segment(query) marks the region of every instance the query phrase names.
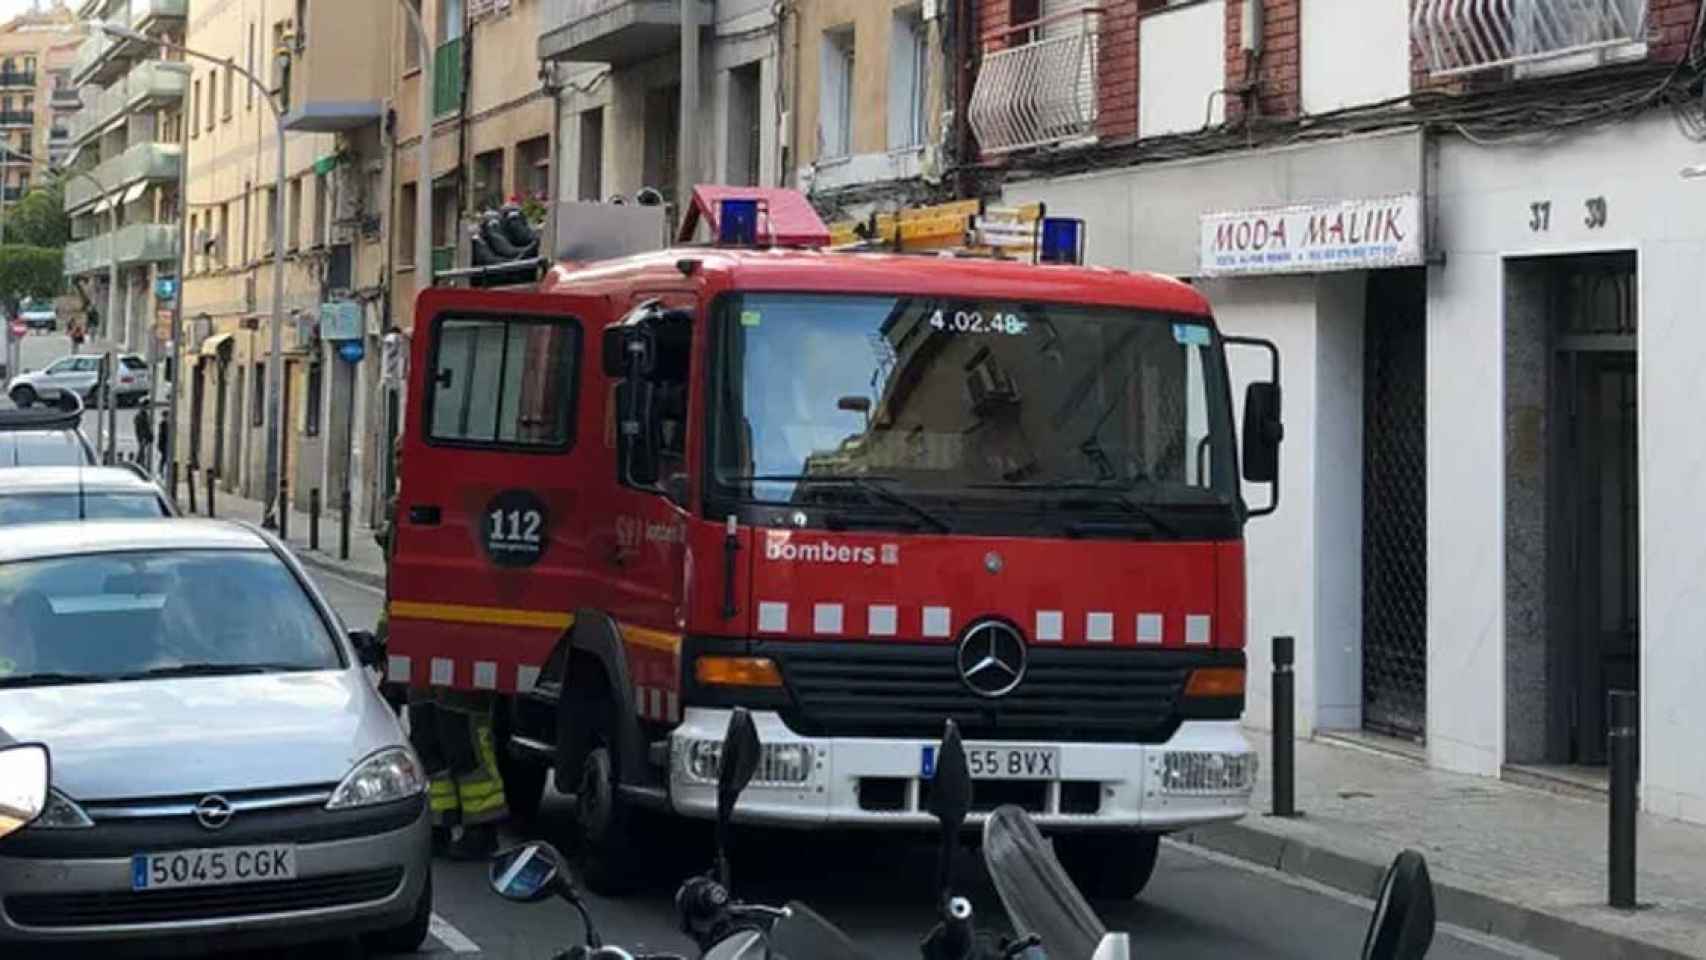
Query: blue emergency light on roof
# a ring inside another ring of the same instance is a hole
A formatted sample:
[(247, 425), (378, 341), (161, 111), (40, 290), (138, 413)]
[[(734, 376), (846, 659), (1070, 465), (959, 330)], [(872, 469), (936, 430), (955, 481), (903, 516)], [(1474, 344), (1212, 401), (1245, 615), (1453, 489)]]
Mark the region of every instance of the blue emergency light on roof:
[(1084, 224), (1081, 219), (1046, 217), (1042, 221), (1039, 260), (1044, 263), (1077, 265), (1082, 263)]
[(754, 198), (726, 198), (721, 201), (717, 229), (719, 245), (734, 246), (757, 246), (758, 237), (759, 201)]

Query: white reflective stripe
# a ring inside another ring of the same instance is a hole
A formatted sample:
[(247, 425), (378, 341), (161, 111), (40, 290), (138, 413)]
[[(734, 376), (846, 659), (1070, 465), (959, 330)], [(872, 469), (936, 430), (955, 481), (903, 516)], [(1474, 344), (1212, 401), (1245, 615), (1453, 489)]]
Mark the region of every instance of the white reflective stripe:
[(523, 665), (517, 668), (517, 690), (523, 692), (530, 690), (536, 685), (541, 672), (539, 667)]
[(453, 684), (454, 670), (454, 664), (452, 660), (447, 658), (432, 658), (430, 669), (430, 680), (433, 685), (446, 686)]
[(1187, 615), (1185, 619), (1185, 643), (1195, 645), (1205, 645), (1211, 642), (1211, 623), (1209, 615)]
[(1035, 623), (1035, 639), (1039, 642), (1054, 642), (1063, 640), (1064, 619), (1062, 611), (1054, 610), (1041, 610), (1036, 612)]
[(1164, 632), (1164, 618), (1162, 614), (1156, 613), (1142, 613), (1137, 616), (1136, 630), (1138, 643), (1147, 644), (1159, 644), (1163, 642)]
[(867, 611), (867, 633), (874, 637), (891, 637), (896, 636), (898, 629), (898, 608), (894, 605), (870, 605)]
[(788, 626), (788, 604), (784, 602), (763, 601), (759, 603), (757, 628), (760, 632), (779, 633), (787, 632)]
[(396, 655), (390, 655), (388, 659), (388, 665), (387, 676), (390, 681), (400, 683), (409, 683), (411, 670), (411, 662), (409, 657)]
[(476, 688), (485, 689), (495, 689), (497, 685), (497, 666), (495, 662), (487, 661), (478, 661), (474, 664), (473, 683)]
[(663, 697), (662, 692), (659, 688), (650, 688), (649, 692), (650, 700), (650, 717), (654, 719), (664, 719)]
[(670, 692), (667, 696), (668, 715), (666, 719), (672, 722), (678, 721), (680, 718), (679, 701), (676, 692)]
[(1114, 638), (1114, 615), (1110, 612), (1089, 612), (1086, 617), (1086, 639), (1091, 642), (1111, 642)]
[(951, 635), (951, 608), (939, 606), (927, 606), (923, 608), (922, 621), (922, 632), (925, 637), (947, 637)]
[(840, 634), (843, 629), (843, 606), (839, 603), (816, 603), (813, 610), (813, 631), (822, 634)]
[(642, 717), (647, 717), (647, 707), (648, 703), (647, 690), (644, 686), (636, 684), (633, 691), (635, 707), (636, 712)]

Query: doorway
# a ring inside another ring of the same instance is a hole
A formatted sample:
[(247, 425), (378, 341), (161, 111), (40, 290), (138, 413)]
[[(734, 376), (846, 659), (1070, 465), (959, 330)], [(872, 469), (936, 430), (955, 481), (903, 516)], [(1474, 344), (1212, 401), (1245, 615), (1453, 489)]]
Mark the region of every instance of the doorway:
[(647, 90), (644, 97), (643, 110), (643, 127), (644, 153), (642, 176), (644, 184), (661, 192), (669, 209), (672, 223), (678, 203), (687, 200), (677, 196), (680, 147), (679, 136), (680, 88), (677, 84)]

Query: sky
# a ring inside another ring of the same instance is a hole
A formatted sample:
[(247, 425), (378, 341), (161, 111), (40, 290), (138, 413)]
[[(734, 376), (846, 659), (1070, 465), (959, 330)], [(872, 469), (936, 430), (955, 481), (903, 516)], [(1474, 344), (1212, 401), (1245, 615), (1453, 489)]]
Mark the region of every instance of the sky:
[[(20, 13), (30, 11), (35, 5), (37, 0), (0, 0), (0, 22), (9, 20)], [(51, 7), (51, 0), (39, 0), (41, 7), (46, 10)]]

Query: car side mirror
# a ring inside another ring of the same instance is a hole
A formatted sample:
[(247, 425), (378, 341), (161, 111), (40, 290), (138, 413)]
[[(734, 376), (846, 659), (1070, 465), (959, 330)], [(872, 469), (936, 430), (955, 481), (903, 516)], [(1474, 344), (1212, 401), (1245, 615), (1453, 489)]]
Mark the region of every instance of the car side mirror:
[(45, 809), (51, 773), (49, 753), (46, 746), (32, 743), (11, 745), (0, 749), (0, 838), (29, 826)]
[(354, 630), (349, 632), (348, 637), (355, 650), (359, 662), (366, 667), (383, 670), (386, 664), (387, 655), (385, 643), (372, 632), (365, 630)]
[(1397, 856), (1384, 877), (1362, 951), (1362, 960), (1423, 960), (1431, 944), (1436, 923), (1433, 889), (1424, 856), (1413, 850), (1405, 850)]
[(547, 842), (535, 841), (501, 851), (493, 856), (489, 865), (488, 881), (491, 889), (504, 899), (527, 903), (536, 902), (558, 892), (572, 901), (578, 901), (578, 893), (574, 888), (563, 856)]
[(1242, 431), (1242, 455), (1244, 480), (1254, 483), (1272, 483), (1278, 478), (1279, 450), (1284, 431), (1281, 416), (1281, 394), (1279, 384), (1270, 382), (1250, 383), (1246, 390)]

